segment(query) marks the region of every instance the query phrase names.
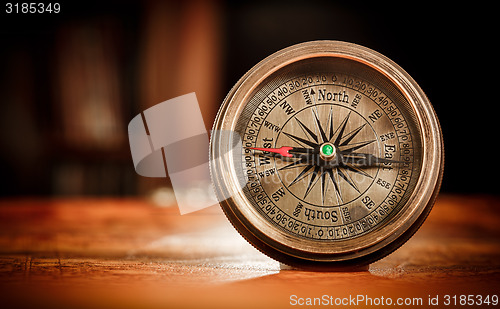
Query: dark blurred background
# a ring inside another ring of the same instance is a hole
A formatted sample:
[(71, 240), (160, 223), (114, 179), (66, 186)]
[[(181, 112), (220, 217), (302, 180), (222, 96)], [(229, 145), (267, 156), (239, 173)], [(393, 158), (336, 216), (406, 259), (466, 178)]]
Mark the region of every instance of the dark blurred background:
[(493, 55), (497, 45), (495, 39), (497, 28), (491, 15), (495, 8), (469, 2), (451, 7), (435, 2), (399, 2), (396, 6), (380, 2), (340, 1), (59, 1), (62, 11), (57, 14), (6, 14), (6, 2), (2, 5), (0, 19), (0, 122), (1, 196), (118, 195), (146, 194), (157, 187), (168, 186), (169, 179), (150, 179), (136, 175), (132, 164), (127, 136), (127, 124), (139, 112), (162, 101), (193, 91), (197, 93), (206, 127), (210, 128), (219, 106), (234, 83), (252, 66), (275, 51), (300, 42), (323, 39), (348, 41), (369, 47), (389, 57), (406, 70), (419, 84), (433, 103), (441, 123), (445, 140), (446, 160), (442, 190), (446, 192), (496, 194), (496, 138), (497, 132), (494, 98), (498, 80), (492, 78), (496, 65)]

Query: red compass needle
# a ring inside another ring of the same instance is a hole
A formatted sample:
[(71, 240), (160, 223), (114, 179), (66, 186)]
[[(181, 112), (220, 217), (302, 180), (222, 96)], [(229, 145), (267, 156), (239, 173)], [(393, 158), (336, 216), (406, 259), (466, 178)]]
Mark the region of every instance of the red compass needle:
[(288, 157), (292, 157), (294, 156), (287, 151), (289, 151), (295, 148), (294, 147), (290, 147), (284, 146), (280, 148), (266, 148), (248, 147), (245, 148), (249, 149), (263, 151), (275, 153), (282, 155), (280, 156)]

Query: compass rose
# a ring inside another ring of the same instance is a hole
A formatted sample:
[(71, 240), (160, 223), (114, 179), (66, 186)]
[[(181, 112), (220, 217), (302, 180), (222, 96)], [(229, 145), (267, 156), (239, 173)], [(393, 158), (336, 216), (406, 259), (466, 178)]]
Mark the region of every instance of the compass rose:
[[(382, 163), (388, 164), (399, 163), (397, 161), (380, 158), (368, 152), (361, 152), (377, 141), (376, 137), (365, 118), (350, 110), (342, 117), (340, 122), (334, 123), (334, 105), (323, 105), (321, 111), (327, 113), (326, 121), (322, 121), (317, 106), (306, 109), (298, 113), (285, 124), (282, 130), (283, 136), (282, 141), (290, 143), (288, 145), (277, 148), (249, 148), (263, 152), (275, 157), (278, 169), (285, 177), (281, 177), (283, 182), (288, 189), (293, 191), (298, 198), (305, 200), (316, 186), (320, 186), (321, 200), (323, 206), (330, 190), (334, 193), (337, 205), (344, 204), (353, 198), (347, 200), (345, 192), (352, 189), (354, 195), (358, 196), (366, 189), (353, 177), (358, 176), (366, 178), (371, 185), (374, 173), (365, 171)], [(293, 178), (288, 182), (289, 174), (284, 174), (288, 171), (292, 172)], [(335, 112), (345, 108), (335, 106)], [(302, 184), (303, 189), (294, 189)]]

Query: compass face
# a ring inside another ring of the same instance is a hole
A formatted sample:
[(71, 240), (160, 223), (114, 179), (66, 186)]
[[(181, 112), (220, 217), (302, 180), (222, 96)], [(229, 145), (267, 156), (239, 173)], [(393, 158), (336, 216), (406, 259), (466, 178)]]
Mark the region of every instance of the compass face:
[[(395, 250), (415, 232), (429, 212), (438, 189), (442, 170), (441, 135), (432, 107), (414, 81), (390, 60), (368, 49), (348, 43), (323, 41), (300, 44), (281, 51), (261, 62), (244, 76), (229, 94), (220, 111), (214, 126), (214, 130), (229, 130), (239, 137), (243, 146), (240, 152), (233, 153), (229, 163), (217, 158), (211, 162), (216, 191), (220, 195), (232, 197), (220, 202), (227, 216), (242, 235), (261, 251), (285, 263), (297, 266), (331, 268), (366, 264)], [(214, 159), (231, 147), (231, 139), (215, 133), (211, 142), (211, 154)]]

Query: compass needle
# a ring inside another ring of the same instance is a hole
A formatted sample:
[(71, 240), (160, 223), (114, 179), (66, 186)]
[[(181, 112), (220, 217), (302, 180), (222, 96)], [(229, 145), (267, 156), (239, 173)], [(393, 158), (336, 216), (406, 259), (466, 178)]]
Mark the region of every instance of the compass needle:
[[(384, 257), (409, 239), (428, 215), (438, 191), (442, 172), (442, 142), (440, 129), (430, 103), (414, 80), (394, 62), (367, 48), (348, 43), (333, 41), (317, 41), (295, 45), (270, 56), (248, 71), (229, 92), (216, 118), (210, 144), (210, 169), (216, 193), (225, 214), (240, 233), (259, 250), (280, 262), (298, 267), (327, 270), (366, 265)], [(234, 139), (228, 136), (240, 136), (243, 148), (234, 148)]]
[(293, 155), (288, 152), (292, 149), (293, 149), (293, 147), (289, 147), (273, 148), (268, 148), (250, 147), (245, 147), (248, 149), (261, 151), (266, 152), (270, 152), (278, 154), (284, 157), (293, 157)]

